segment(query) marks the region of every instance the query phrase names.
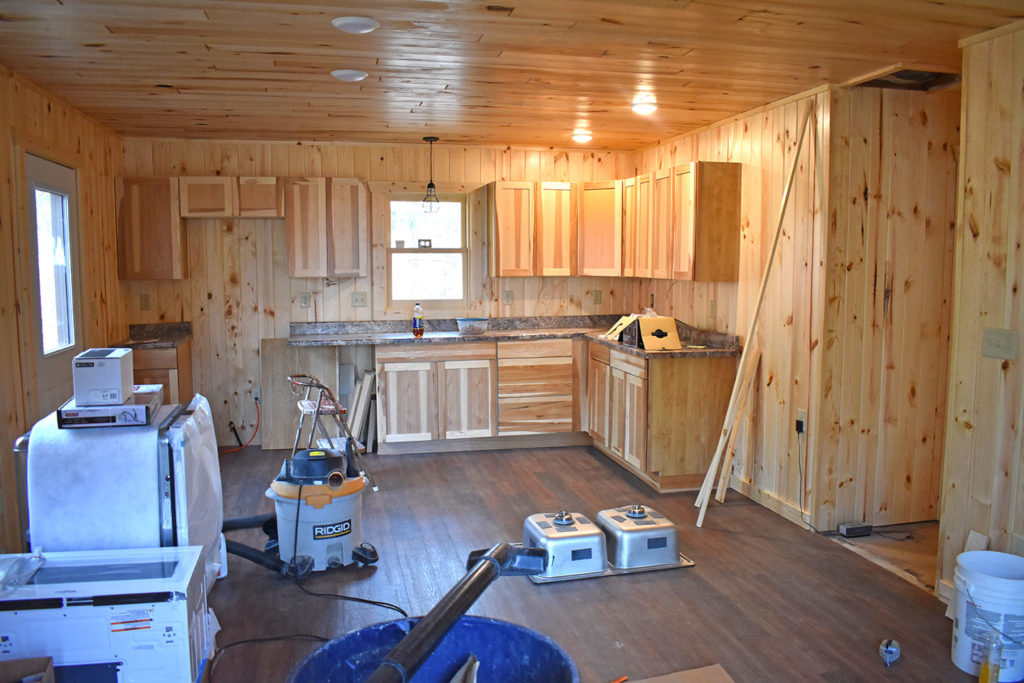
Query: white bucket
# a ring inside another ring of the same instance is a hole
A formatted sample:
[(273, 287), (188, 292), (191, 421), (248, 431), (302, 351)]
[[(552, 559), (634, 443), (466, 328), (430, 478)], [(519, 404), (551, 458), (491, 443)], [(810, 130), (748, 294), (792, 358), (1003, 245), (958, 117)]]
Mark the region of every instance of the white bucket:
[(1017, 643), (1024, 642), (1024, 557), (993, 551), (970, 551), (958, 555), (954, 578), (956, 590), (952, 646), (952, 661), (958, 668), (977, 677), (986, 649), (985, 640), (988, 633), (995, 629), (1003, 634), (1003, 646), (999, 681), (1018, 681), (1024, 678), (1024, 648)]

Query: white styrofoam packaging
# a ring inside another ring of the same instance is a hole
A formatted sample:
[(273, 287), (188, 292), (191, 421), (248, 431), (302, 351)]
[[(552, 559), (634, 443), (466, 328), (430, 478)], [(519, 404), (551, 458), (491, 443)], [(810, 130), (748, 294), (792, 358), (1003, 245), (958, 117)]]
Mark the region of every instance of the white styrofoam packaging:
[(100, 405), (121, 405), (133, 397), (133, 361), (132, 350), (128, 348), (93, 348), (74, 356), (72, 371), (75, 403), (79, 406)]

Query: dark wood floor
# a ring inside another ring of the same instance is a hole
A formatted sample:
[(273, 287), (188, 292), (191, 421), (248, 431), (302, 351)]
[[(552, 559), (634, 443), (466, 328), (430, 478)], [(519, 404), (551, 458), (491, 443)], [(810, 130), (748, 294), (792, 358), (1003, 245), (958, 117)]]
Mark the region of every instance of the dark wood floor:
[[(318, 572), (306, 585), (313, 590), (342, 593), (396, 603), (414, 615), (426, 613), (463, 574), (467, 552), (503, 541), (520, 541), (523, 521), (529, 514), (567, 509), (591, 515), (602, 509), (634, 502), (648, 503), (679, 525), (681, 551), (697, 562), (692, 568), (541, 585), (522, 577), (501, 578), (489, 587), (470, 612), (515, 622), (551, 636), (574, 658), (584, 682), (607, 682), (626, 675), (635, 680), (719, 662), (737, 681), (794, 680), (857, 681), (970, 681), (950, 661), (951, 622), (944, 617), (945, 606), (933, 596), (821, 536), (803, 530), (732, 491), (726, 504), (711, 508), (702, 529), (695, 528), (694, 494), (658, 495), (594, 450), (582, 447), (451, 454), (372, 456), (367, 460), (382, 490), (364, 495), (362, 534), (380, 550), (379, 565)], [(244, 639), (299, 633), (331, 638), (399, 615), (381, 608), (306, 596), (288, 579), (235, 556), (229, 556), (229, 576), (216, 583), (209, 600), (221, 623), (220, 646)], [(226, 517), (274, 511), (264, 492), (288, 452), (250, 449), (222, 458)], [(287, 641), (237, 646), (219, 656), (212, 681), (280, 681), (318, 643)], [(903, 657), (887, 670), (876, 652), (885, 637), (901, 642)], [(246, 529), (227, 536), (251, 545), (262, 545), (262, 532)]]

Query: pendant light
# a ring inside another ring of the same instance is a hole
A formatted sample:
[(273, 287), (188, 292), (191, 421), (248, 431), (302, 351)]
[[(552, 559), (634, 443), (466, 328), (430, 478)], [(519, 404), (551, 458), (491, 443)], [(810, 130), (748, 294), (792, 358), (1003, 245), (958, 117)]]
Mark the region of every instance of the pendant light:
[(436, 188), (432, 178), (432, 145), (440, 138), (433, 136), (426, 136), (422, 139), (430, 144), (430, 179), (427, 186), (426, 194), (421, 202), (421, 206), (424, 213), (435, 213), (439, 211), (440, 207), (440, 203), (436, 193)]

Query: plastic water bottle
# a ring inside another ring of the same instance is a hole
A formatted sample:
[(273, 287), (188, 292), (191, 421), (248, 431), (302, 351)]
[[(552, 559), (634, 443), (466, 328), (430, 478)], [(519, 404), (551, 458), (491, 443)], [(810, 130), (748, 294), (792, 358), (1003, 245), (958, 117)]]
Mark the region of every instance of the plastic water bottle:
[(413, 309), (413, 335), (418, 338), (423, 336), (424, 330), (424, 311), (419, 302), (417, 302)]

